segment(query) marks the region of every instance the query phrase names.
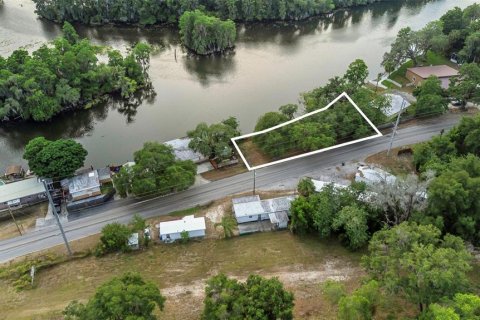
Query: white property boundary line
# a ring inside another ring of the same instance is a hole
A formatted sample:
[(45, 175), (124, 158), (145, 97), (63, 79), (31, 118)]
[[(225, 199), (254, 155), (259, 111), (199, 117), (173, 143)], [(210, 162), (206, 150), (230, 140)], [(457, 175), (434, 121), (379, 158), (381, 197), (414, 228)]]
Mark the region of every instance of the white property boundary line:
[[(353, 144), (383, 136), (379, 130), (349, 96), (345, 91), (325, 107), (306, 114), (286, 122), (264, 130), (248, 134), (233, 138), (231, 140), (234, 146), (244, 162), (248, 170), (250, 171), (274, 165), (293, 160), (305, 157)], [(348, 100), (374, 130), (376, 134), (372, 136), (355, 140), (337, 145), (306, 153), (299, 155), (275, 161), (257, 166), (251, 167), (239, 147), (236, 141), (252, 137), (266, 133), (301, 120), (312, 115), (325, 111), (343, 97), (347, 98)]]

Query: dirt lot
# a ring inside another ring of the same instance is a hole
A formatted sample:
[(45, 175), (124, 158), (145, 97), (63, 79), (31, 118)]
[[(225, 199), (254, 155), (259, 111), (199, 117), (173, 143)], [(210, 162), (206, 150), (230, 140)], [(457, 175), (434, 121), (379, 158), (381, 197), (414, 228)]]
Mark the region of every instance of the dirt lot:
[(391, 151), (390, 156), (387, 156), (387, 151), (383, 151), (379, 153), (370, 156), (365, 159), (366, 164), (374, 164), (379, 166), (383, 168), (389, 172), (394, 175), (398, 175), (402, 176), (411, 173), (415, 172), (415, 167), (413, 163), (413, 155), (410, 151), (413, 146), (402, 146), (404, 147), (394, 148)]
[[(39, 218), (44, 217), (47, 211), (48, 205), (47, 203), (41, 203), (36, 205), (12, 211), (12, 213), (19, 227), (21, 232), (24, 233), (35, 228), (36, 219)], [(5, 239), (14, 237), (19, 236), (19, 232), (15, 224), (9, 214), (5, 218), (0, 221), (0, 239)], [(4, 213), (8, 214), (8, 212)]]

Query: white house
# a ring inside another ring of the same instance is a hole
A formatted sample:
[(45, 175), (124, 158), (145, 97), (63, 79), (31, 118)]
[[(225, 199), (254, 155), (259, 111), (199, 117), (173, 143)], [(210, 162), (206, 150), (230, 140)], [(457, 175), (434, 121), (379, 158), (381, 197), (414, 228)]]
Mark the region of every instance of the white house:
[[(274, 229), (282, 229), (287, 227), (289, 219), (288, 217), (291, 203), (295, 198), (294, 196), (281, 197), (272, 199), (260, 200), (260, 196), (250, 196), (246, 197), (236, 198), (232, 199), (234, 213), (238, 224), (241, 224), (251, 222), (256, 222), (265, 220), (269, 220)], [(239, 231), (241, 229), (239, 225)]]
[(205, 218), (203, 217), (195, 218), (194, 215), (184, 216), (181, 220), (170, 221), (166, 222), (161, 222), (159, 225), (159, 236), (161, 241), (168, 242), (172, 242), (181, 239), (181, 232), (188, 232), (189, 239), (190, 238), (204, 237), (206, 229)]
[(258, 195), (254, 196), (249, 196), (237, 198), (232, 199), (233, 207), (233, 211), (238, 224), (243, 223), (265, 220), (268, 220), (269, 218), (268, 214), (263, 207), (259, 196)]

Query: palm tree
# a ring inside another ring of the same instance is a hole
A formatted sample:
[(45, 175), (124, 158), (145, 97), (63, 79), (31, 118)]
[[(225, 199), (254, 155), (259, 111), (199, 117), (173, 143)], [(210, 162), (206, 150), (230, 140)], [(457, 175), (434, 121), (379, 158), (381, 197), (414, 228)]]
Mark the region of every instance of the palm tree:
[(237, 224), (235, 219), (233, 217), (229, 216), (223, 216), (221, 222), (219, 223), (217, 223), (213, 226), (216, 228), (220, 226), (223, 228), (225, 238), (229, 238), (233, 236), (234, 232), (234, 230)]

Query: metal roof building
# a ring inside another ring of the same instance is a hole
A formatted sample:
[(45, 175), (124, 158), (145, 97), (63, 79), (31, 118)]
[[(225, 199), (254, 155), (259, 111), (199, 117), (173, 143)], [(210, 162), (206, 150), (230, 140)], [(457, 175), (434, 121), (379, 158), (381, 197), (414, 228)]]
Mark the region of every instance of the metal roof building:
[(36, 178), (32, 178), (16, 182), (0, 185), (0, 210), (8, 208), (8, 206), (19, 206), (36, 203), (43, 201), (46, 201), (46, 197), (45, 190), (43, 183)]
[(68, 186), (69, 192), (73, 200), (79, 200), (94, 196), (101, 194), (100, 187), (100, 183), (98, 173), (96, 169), (92, 171), (75, 176), (69, 179)]
[(190, 138), (182, 138), (164, 142), (164, 144), (172, 147), (176, 158), (179, 160), (190, 160), (196, 163), (207, 161), (209, 157), (206, 157), (200, 153), (193, 150), (188, 146), (191, 140)]
[(166, 222), (162, 222), (158, 225), (159, 227), (159, 233), (160, 239), (164, 241), (169, 242), (181, 239), (181, 232), (188, 232), (190, 238), (201, 237), (205, 236), (206, 225), (204, 217), (195, 218), (194, 215), (184, 216), (181, 220), (170, 221)]
[(236, 198), (232, 199), (233, 207), (233, 211), (238, 224), (266, 220), (270, 220), (271, 223), (277, 227), (285, 228), (288, 221), (288, 216), (291, 204), (291, 203), (295, 198), (295, 196), (280, 197), (271, 199), (261, 200), (259, 196), (250, 196), (246, 197)]

